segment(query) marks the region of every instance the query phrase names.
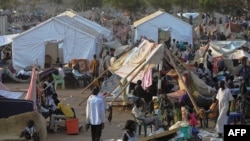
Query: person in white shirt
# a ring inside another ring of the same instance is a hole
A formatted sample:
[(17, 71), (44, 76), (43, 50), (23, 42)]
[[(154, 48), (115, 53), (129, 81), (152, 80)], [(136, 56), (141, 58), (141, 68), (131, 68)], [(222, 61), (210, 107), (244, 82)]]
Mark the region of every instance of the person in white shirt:
[(92, 141), (100, 141), (100, 139), (102, 132), (103, 127), (104, 129), (105, 115), (105, 104), (103, 99), (99, 96), (98, 97), (99, 89), (98, 87), (94, 87), (92, 91), (92, 95), (90, 96), (89, 97), (87, 101), (86, 112), (86, 129), (87, 131), (90, 126), (91, 130)]
[(72, 72), (75, 78), (78, 79), (83, 79), (84, 75), (85, 74), (80, 73), (79, 70), (79, 66), (77, 65), (76, 64), (73, 68)]
[(63, 79), (65, 76), (65, 74), (63, 68), (63, 66), (64, 65), (60, 64), (58, 70), (59, 77), (60, 75)]
[(218, 133), (218, 137), (221, 138), (224, 132), (224, 125), (227, 125), (227, 120), (230, 113), (230, 111), (231, 101), (234, 100), (234, 99), (229, 88), (227, 88), (224, 81), (222, 80), (219, 85), (220, 85), (220, 87), (217, 93), (216, 98), (218, 102), (219, 106), (219, 116), (218, 116), (216, 124), (215, 129)]

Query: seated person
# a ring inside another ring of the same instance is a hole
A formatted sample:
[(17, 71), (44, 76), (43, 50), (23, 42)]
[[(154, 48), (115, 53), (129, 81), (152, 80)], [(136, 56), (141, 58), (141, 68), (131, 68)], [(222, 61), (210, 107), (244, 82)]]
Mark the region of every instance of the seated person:
[(135, 103), (135, 104), (132, 110), (132, 114), (137, 118), (139, 118), (144, 119), (144, 120), (146, 124), (152, 124), (153, 126), (154, 131), (158, 130), (159, 128), (163, 126), (163, 124), (157, 116), (146, 116), (147, 113), (143, 113), (141, 110), (141, 107), (140, 102), (138, 99)]
[(44, 96), (45, 100), (44, 103), (45, 107), (47, 107), (50, 99), (51, 99), (53, 94), (56, 92), (53, 84), (53, 78), (52, 77), (48, 77), (46, 81), (45, 81), (43, 85), (45, 97)]
[(62, 77), (63, 79), (65, 76), (65, 74), (63, 68), (63, 64), (60, 64), (58, 70), (58, 75)]
[[(140, 80), (138, 80), (133, 92), (133, 95), (138, 98), (135, 100), (139, 99), (140, 101), (141, 106), (142, 104), (143, 110), (149, 110), (147, 108), (147, 104), (145, 100), (145, 96), (147, 92), (143, 89), (142, 85), (142, 81)], [(146, 99), (148, 99), (147, 97)]]
[(74, 66), (72, 72), (74, 76), (77, 80), (81, 79), (83, 80), (90, 79), (87, 77), (90, 77), (86, 74), (80, 73), (79, 70), (79, 65), (78, 64)]
[(54, 111), (56, 112), (51, 115), (50, 124), (50, 130), (53, 130), (54, 129), (55, 121), (56, 119), (60, 119), (73, 118), (75, 117), (75, 114), (72, 108), (69, 106), (63, 103), (58, 100), (55, 100), (55, 105), (56, 103), (57, 109)]
[(56, 94), (55, 92), (52, 96), (52, 98), (50, 98), (48, 104), (49, 111), (50, 115), (49, 113), (50, 117), (52, 114), (56, 114), (57, 112), (57, 108), (56, 103), (60, 102), (58, 98), (57, 92)]

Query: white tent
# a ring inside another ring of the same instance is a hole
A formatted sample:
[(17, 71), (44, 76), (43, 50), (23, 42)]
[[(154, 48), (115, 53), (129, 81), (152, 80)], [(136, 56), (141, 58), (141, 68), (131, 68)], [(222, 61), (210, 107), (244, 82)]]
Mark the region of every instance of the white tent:
[(63, 63), (68, 63), (71, 59), (75, 59), (79, 58), (92, 60), (93, 54), (99, 54), (101, 50), (101, 42), (103, 36), (107, 38), (108, 40), (112, 38), (111, 35), (111, 31), (99, 25), (94, 22), (88, 20), (70, 11), (67, 11), (42, 23), (24, 32), (18, 36), (13, 39), (12, 47), (13, 51), (12, 53), (13, 61), (13, 65), (16, 70), (19, 70), (31, 65), (37, 64), (43, 68), (44, 68), (45, 63), (46, 47), (48, 43), (54, 42), (58, 42), (59, 46), (63, 53)]
[(141, 38), (141, 36), (145, 36), (149, 39), (151, 39), (155, 41), (156, 42), (158, 42), (158, 31), (161, 30), (166, 31), (170, 31), (171, 38), (174, 39), (175, 39), (180, 42), (188, 42), (189, 44), (193, 44), (193, 34), (192, 25), (189, 24), (174, 16), (162, 11), (158, 11), (141, 19), (133, 23), (135, 30), (135, 37), (134, 41), (135, 41)]

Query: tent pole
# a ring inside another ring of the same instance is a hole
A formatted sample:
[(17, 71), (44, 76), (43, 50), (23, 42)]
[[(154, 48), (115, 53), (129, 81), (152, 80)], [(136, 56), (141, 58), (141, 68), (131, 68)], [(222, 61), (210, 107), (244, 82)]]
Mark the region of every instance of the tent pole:
[(138, 74), (141, 70), (146, 64), (144, 61), (143, 63), (139, 64), (136, 68), (127, 75), (127, 77), (131, 75), (137, 68), (141, 66), (141, 68), (137, 71), (139, 72), (135, 72), (137, 73), (132, 77), (130, 81), (125, 84), (127, 85), (123, 86), (123, 87), (119, 94), (113, 99), (110, 105), (112, 106), (114, 101), (120, 96), (118, 95), (122, 95), (121, 94), (126, 88), (130, 83)]
[(174, 68), (178, 75), (178, 76), (183, 84), (184, 84), (184, 87), (192, 103), (194, 107), (196, 112), (199, 113), (199, 109), (196, 102), (195, 101), (192, 95), (189, 91), (183, 79), (176, 66), (175, 62), (174, 62), (172, 57), (168, 49), (166, 50), (168, 57), (169, 57), (172, 64), (173, 64)]

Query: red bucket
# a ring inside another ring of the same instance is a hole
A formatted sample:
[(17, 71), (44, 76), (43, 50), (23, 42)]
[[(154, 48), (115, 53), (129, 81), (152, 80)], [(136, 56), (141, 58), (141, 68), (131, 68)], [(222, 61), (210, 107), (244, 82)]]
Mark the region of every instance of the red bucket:
[(67, 134), (78, 134), (79, 133), (79, 129), (78, 124), (79, 123), (78, 118), (69, 118), (71, 119), (66, 119), (66, 128)]

